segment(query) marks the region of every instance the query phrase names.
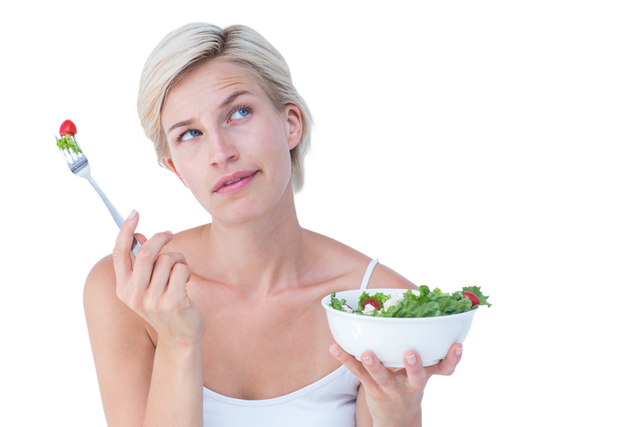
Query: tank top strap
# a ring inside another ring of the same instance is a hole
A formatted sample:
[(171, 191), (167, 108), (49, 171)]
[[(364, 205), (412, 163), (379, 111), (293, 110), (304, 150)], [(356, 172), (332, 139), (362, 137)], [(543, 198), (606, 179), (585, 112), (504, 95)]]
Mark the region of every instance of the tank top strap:
[(373, 270), (375, 266), (378, 262), (377, 258), (370, 262), (367, 268), (360, 287), (360, 290), (364, 290), (366, 289)]

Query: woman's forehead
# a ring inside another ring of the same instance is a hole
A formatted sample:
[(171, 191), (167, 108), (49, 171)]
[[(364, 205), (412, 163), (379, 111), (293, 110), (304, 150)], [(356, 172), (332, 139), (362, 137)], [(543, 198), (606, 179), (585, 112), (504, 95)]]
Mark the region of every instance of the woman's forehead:
[(219, 61), (211, 60), (197, 66), (188, 72), (168, 93), (167, 100), (173, 97), (189, 95), (207, 90), (210, 96), (223, 96), (223, 92), (233, 86), (234, 90), (237, 86), (247, 86), (247, 89), (257, 85), (255, 79), (245, 70), (237, 65), (227, 61)]
[(162, 114), (163, 118), (177, 114), (182, 110), (192, 108), (198, 105), (209, 108), (225, 107), (225, 101), (238, 92), (248, 93), (257, 97), (266, 96), (259, 85), (249, 72), (237, 65), (227, 61), (219, 61), (211, 60), (197, 66), (191, 70), (174, 86), (170, 90), (167, 95)]

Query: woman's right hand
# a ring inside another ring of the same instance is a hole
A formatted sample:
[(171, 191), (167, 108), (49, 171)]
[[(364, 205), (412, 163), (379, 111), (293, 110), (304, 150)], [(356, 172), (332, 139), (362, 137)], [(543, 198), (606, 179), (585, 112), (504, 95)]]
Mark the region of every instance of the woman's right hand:
[(117, 283), (116, 292), (118, 298), (150, 324), (158, 332), (158, 342), (178, 344), (194, 344), (201, 343), (204, 335), (204, 320), (201, 312), (189, 297), (185, 286), (190, 279), (191, 273), (184, 256), (179, 252), (160, 253), (163, 247), (172, 240), (173, 236), (170, 232), (159, 233), (147, 240), (142, 234), (136, 234), (142, 246), (135, 259), (131, 252), (131, 245), (139, 218), (138, 213), (134, 211), (121, 227), (116, 240), (116, 244), (112, 254)]

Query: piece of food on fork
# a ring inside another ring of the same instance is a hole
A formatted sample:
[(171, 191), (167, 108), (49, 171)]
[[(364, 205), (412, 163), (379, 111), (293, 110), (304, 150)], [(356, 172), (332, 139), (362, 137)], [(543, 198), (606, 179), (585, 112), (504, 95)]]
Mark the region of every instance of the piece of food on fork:
[(64, 149), (72, 151), (77, 154), (82, 152), (77, 143), (75, 136), (77, 132), (77, 129), (74, 123), (70, 120), (65, 120), (62, 124), (59, 131), (61, 138), (57, 139), (57, 146), (62, 150)]
[[(75, 137), (77, 129), (74, 123), (70, 120), (65, 120), (60, 127), (60, 137), (56, 136), (56, 142), (60, 152), (72, 173), (88, 180), (99, 195), (103, 201), (117, 225), (120, 228), (124, 222), (122, 217), (92, 177), (88, 160), (86, 156), (82, 151)], [(141, 245), (135, 235), (132, 245), (132, 251), (135, 257)]]

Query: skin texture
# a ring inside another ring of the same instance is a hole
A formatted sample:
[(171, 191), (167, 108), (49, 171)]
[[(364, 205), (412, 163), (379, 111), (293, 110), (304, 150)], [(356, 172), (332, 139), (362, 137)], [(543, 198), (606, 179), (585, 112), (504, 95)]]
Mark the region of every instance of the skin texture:
[[(169, 91), (161, 116), (163, 129), (166, 133), (176, 122), (193, 119), (192, 125), (178, 127), (167, 135), (171, 156), (166, 161), (186, 190), (210, 220), (202, 232), (199, 264), (211, 266), (208, 273), (237, 290), (247, 301), (257, 304), (274, 294), (294, 287), (308, 267), (309, 241), (308, 232), (300, 220), (291, 185), (291, 163), (290, 152), (300, 141), (302, 130), (301, 113), (297, 106), (288, 104), (284, 112), (276, 111), (266, 94), (254, 80), (234, 64), (224, 61), (213, 60), (197, 67)], [(240, 190), (232, 194), (222, 195), (211, 191), (219, 179), (240, 170), (259, 170), (250, 185), (251, 191)], [(237, 90), (247, 90), (254, 94), (237, 97), (228, 107), (219, 107), (227, 97)], [(179, 135), (190, 129), (181, 142), (175, 142)], [(246, 105), (249, 109), (234, 112), (234, 108)]]

